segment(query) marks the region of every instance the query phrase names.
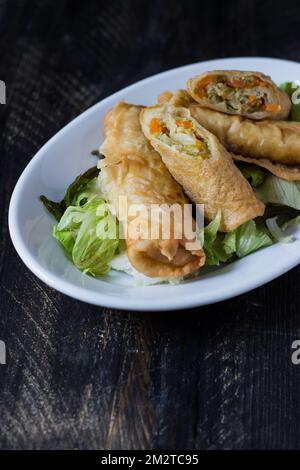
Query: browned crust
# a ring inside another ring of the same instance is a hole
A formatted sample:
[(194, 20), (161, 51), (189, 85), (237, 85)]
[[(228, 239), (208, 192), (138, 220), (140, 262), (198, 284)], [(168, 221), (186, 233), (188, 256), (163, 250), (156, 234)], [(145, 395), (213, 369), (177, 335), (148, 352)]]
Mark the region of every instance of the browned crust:
[(169, 91), (165, 91), (161, 93), (160, 94), (157, 98), (157, 100), (158, 104), (164, 104), (170, 101), (170, 99), (173, 97), (173, 93)]
[(193, 98), (188, 94), (186, 90), (179, 89), (174, 94), (169, 91), (162, 92), (157, 98), (157, 102), (162, 105), (168, 103), (174, 105), (172, 106), (185, 107), (189, 108), (188, 107), (193, 104), (197, 104)]

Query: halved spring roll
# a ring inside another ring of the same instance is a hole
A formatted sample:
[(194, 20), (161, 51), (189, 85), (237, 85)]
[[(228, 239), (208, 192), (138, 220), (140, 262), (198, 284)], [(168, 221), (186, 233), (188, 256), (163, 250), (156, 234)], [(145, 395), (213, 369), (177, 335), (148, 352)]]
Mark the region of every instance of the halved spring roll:
[(212, 221), (220, 209), (222, 216), (220, 229), (225, 232), (231, 231), (245, 222), (263, 214), (265, 207), (257, 198), (251, 187), (235, 165), (230, 155), (214, 135), (198, 124), (196, 120), (192, 118), (188, 109), (167, 104), (162, 106), (155, 106), (144, 109), (141, 113), (141, 120), (143, 131), (153, 146), (160, 154), (164, 162), (175, 179), (180, 183), (191, 200), (199, 204), (204, 204), (204, 213), (207, 220)]
[[(164, 204), (170, 207), (174, 204), (178, 204), (182, 208), (188, 201), (179, 185), (172, 177), (159, 155), (152, 147), (142, 132), (139, 118), (142, 107), (128, 104), (121, 102), (112, 109), (106, 116), (104, 122), (104, 141), (100, 148), (100, 152), (106, 157), (98, 163), (101, 169), (99, 177), (102, 190), (107, 200), (112, 204), (120, 221), (134, 224), (140, 228), (133, 238), (129, 229), (126, 234), (127, 251), (129, 260), (135, 269), (150, 277), (171, 278), (184, 276), (192, 273), (200, 268), (205, 262), (205, 255), (199, 243), (195, 249), (190, 247), (193, 240), (187, 238), (183, 229), (181, 239), (176, 235), (175, 224), (171, 223), (169, 239), (164, 238), (160, 225), (157, 239), (152, 239), (149, 231), (152, 220), (150, 212), (153, 203), (162, 208)], [(142, 204), (144, 208), (143, 213), (130, 214), (130, 208), (135, 204)], [(124, 211), (120, 205), (120, 196), (126, 197), (128, 211)], [(196, 224), (189, 213), (192, 226)]]
[(300, 122), (284, 121), (254, 121), (238, 116), (232, 116), (196, 105), (190, 104), (189, 109), (192, 115), (199, 123), (217, 136), (226, 148), (230, 151), (247, 157), (259, 159), (267, 159), (274, 163), (278, 163), (290, 165), (300, 165)]
[(291, 103), (289, 96), (278, 88), (271, 78), (259, 72), (242, 71), (232, 70), (218, 70), (204, 73), (188, 80), (187, 87), (189, 94), (202, 106), (228, 114), (239, 115), (250, 118), (254, 120), (269, 119), (286, 119), (290, 113)]
[[(283, 179), (290, 181), (300, 181), (300, 165), (289, 165), (281, 163), (275, 163), (268, 159), (264, 158), (256, 158), (239, 155), (232, 152), (231, 154), (234, 160), (248, 162), (246, 163), (251, 163), (266, 169), (271, 173)], [(169, 102), (175, 106), (184, 106), (188, 107), (197, 104), (185, 90), (178, 90), (173, 94), (170, 92), (163, 92), (158, 96), (157, 101), (161, 104)], [(202, 118), (201, 122), (205, 125), (205, 124), (209, 125), (214, 120), (206, 120)], [(222, 138), (222, 132), (215, 128), (211, 127), (219, 136), (219, 138)], [(226, 136), (223, 138), (225, 147), (227, 144), (228, 146)], [(203, 113), (198, 112), (198, 116), (202, 117)], [(197, 117), (197, 113), (195, 113), (195, 117)]]

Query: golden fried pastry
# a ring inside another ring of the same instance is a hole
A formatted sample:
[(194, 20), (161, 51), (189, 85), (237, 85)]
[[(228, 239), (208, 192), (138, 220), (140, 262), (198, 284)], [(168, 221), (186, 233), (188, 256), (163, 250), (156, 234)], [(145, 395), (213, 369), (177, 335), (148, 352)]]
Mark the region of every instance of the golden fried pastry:
[[(164, 164), (159, 154), (155, 151), (142, 132), (139, 118), (142, 107), (120, 102), (106, 116), (104, 122), (104, 141), (99, 150), (106, 157), (98, 163), (101, 169), (99, 176), (101, 187), (107, 200), (114, 207), (119, 220), (132, 226), (138, 227), (137, 236), (133, 237), (129, 227), (126, 233), (126, 239), (128, 258), (135, 269), (149, 277), (171, 278), (184, 276), (192, 273), (200, 268), (205, 262), (205, 255), (199, 243), (196, 248), (191, 248), (191, 239), (187, 238), (183, 229), (181, 238), (177, 238), (176, 224), (172, 219), (169, 238), (165, 239), (160, 225), (158, 229), (158, 239), (152, 239), (150, 235), (152, 219), (150, 215), (151, 205), (155, 204), (162, 208), (164, 204), (169, 207), (176, 204), (182, 208), (188, 201), (179, 185), (173, 178)], [(143, 211), (137, 214), (130, 214), (130, 207), (136, 204), (142, 205)], [(127, 200), (128, 210), (124, 212), (120, 207), (120, 196), (125, 196)], [(192, 226), (194, 223), (190, 214)]]
[(207, 220), (213, 220), (220, 209), (222, 216), (220, 230), (229, 232), (245, 222), (263, 214), (265, 207), (263, 203), (258, 200), (250, 185), (234, 164), (231, 156), (213, 134), (200, 125), (191, 115), (187, 108), (167, 104), (154, 106), (142, 110), (141, 115), (142, 130), (155, 149), (159, 153), (170, 172), (181, 185), (193, 202), (204, 205), (204, 212)]

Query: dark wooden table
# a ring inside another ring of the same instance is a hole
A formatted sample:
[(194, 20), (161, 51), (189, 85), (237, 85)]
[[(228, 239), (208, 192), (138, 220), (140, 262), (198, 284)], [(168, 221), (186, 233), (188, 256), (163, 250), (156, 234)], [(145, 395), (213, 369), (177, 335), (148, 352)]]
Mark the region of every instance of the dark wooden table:
[(12, 190), (21, 172), (38, 149), (58, 130), (91, 105), (124, 86), (150, 75), (172, 67), (210, 58), (246, 55), (272, 56), (300, 60), (300, 2), (248, 1), (215, 2), (153, 0), (149, 2), (131, 1), (16, 1), (0, 0), (0, 78), (7, 84), (7, 104), (0, 107), (1, 151), (0, 192), (0, 272), (1, 276), (0, 319), (0, 340), (6, 341), (7, 365), (0, 365), (0, 447), (12, 449), (59, 449), (63, 448), (110, 449), (291, 449), (300, 448), (300, 367), (291, 363), (292, 341), (300, 337), (299, 267), (271, 283), (235, 299), (207, 307), (167, 313), (135, 313), (90, 306), (68, 298), (43, 284), (22, 264), (10, 241), (7, 225), (8, 206)]

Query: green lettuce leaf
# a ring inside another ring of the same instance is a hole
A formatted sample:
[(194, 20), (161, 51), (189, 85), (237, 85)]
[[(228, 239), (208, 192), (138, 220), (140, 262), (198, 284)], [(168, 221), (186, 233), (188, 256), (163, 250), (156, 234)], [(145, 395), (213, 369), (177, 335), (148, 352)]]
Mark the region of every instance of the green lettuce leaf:
[(60, 202), (56, 202), (49, 199), (46, 196), (42, 195), (41, 194), (40, 199), (41, 201), (46, 209), (47, 209), (49, 213), (53, 215), (58, 222), (61, 218), (64, 212), (64, 207), (63, 209), (62, 201)]
[(280, 226), (278, 222), (278, 218), (276, 215), (275, 217), (267, 219), (266, 220), (266, 224), (270, 233), (275, 240), (280, 242), (283, 243), (289, 243), (295, 240), (295, 238), (294, 237), (290, 235), (286, 235), (285, 232), (284, 226)]
[(282, 230), (284, 231), (294, 227), (300, 224), (300, 215), (299, 215), (295, 217), (286, 222), (282, 225)]
[(240, 163), (236, 166), (238, 166), (240, 170), (243, 175), (249, 182), (253, 188), (256, 188), (262, 184), (264, 180), (265, 176), (265, 172), (259, 167), (255, 165)]
[(241, 258), (261, 248), (272, 245), (272, 240), (266, 232), (267, 231), (263, 228), (258, 227), (254, 220), (251, 220), (243, 224), (233, 231), (225, 235), (223, 243), (225, 247), (225, 250), (235, 253), (238, 258)]
[(294, 121), (300, 121), (300, 86), (297, 84), (293, 82), (285, 82), (280, 85), (280, 89), (285, 92), (290, 96), (292, 103), (291, 111), (289, 116), (289, 120)]
[(92, 167), (82, 174), (77, 177), (71, 184), (68, 188), (63, 199), (66, 208), (71, 205), (76, 204), (76, 200), (80, 194), (82, 198), (82, 193), (87, 192), (92, 186), (96, 178), (99, 174), (100, 170), (96, 167)]
[(272, 245), (272, 240), (267, 233), (267, 229), (263, 226), (260, 227), (256, 222), (252, 220), (245, 223), (231, 232), (225, 234), (218, 232), (221, 218), (221, 213), (219, 212), (213, 221), (204, 228), (204, 245), (203, 245), (206, 256), (206, 264), (211, 265), (218, 265), (224, 262), (231, 261), (236, 257), (241, 258), (261, 248)]
[(99, 149), (95, 149), (91, 151), (91, 155), (96, 156), (100, 159), (100, 160), (105, 158), (105, 156), (104, 155), (100, 153)]
[(226, 252), (223, 245), (223, 234), (218, 232), (221, 220), (221, 211), (218, 212), (214, 220), (209, 223), (204, 229), (204, 242), (203, 246), (206, 256), (206, 265), (218, 265), (222, 262), (226, 262), (231, 256), (231, 254)]
[(77, 205), (71, 205), (67, 208), (59, 222), (53, 229), (53, 235), (62, 245), (67, 254), (77, 268), (87, 274), (94, 276), (98, 276), (104, 274), (110, 270), (109, 264), (112, 259), (118, 250), (120, 246), (118, 234), (118, 226), (115, 217), (110, 213), (107, 202), (94, 194), (88, 201), (80, 205), (80, 199), (77, 198)]
[(262, 185), (256, 189), (256, 193), (261, 200), (266, 204), (270, 203), (290, 207), (297, 210), (300, 210), (300, 182), (292, 182), (284, 180), (273, 175), (269, 174), (265, 179)]
[(76, 204), (76, 200), (79, 195), (81, 195), (81, 202), (84, 202), (82, 195), (85, 192), (89, 192), (95, 181), (95, 179), (98, 175), (100, 170), (96, 167), (92, 167), (82, 174), (80, 175), (71, 183), (67, 189), (63, 199), (59, 202), (52, 201), (45, 196), (41, 194), (40, 198), (46, 209), (59, 221), (67, 208), (68, 206)]

